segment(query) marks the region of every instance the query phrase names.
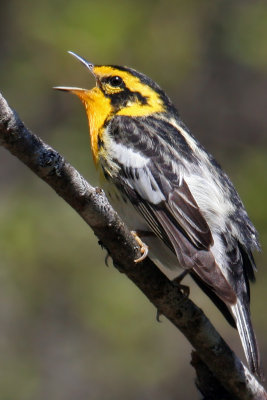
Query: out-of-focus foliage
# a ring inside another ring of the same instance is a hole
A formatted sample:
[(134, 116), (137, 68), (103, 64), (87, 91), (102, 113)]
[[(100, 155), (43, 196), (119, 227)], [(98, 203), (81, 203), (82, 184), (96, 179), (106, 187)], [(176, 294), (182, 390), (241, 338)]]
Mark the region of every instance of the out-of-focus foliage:
[[(256, 258), (259, 266), (258, 283), (252, 287), (252, 314), (262, 353), (263, 363), (267, 372), (266, 318), (267, 214), (266, 133), (267, 3), (260, 0), (168, 1), (106, 1), (78, 0), (74, 1), (48, 0), (42, 2), (11, 0), (0, 2), (0, 89), (28, 126), (63, 154), (91, 183), (97, 183), (91, 160), (85, 114), (77, 99), (50, 89), (57, 84), (89, 87), (94, 84), (87, 71), (65, 51), (72, 50), (95, 63), (129, 65), (147, 74), (161, 84), (178, 106), (185, 121), (195, 134), (220, 161), (235, 183), (260, 234), (263, 250)], [(197, 398), (190, 364), (190, 347), (182, 336), (163, 317), (160, 325), (155, 320), (156, 311), (136, 288), (112, 267), (106, 268), (104, 264), (105, 253), (98, 245), (96, 239), (85, 224), (62, 200), (20, 163), (0, 148), (0, 259), (0, 397), (7, 400), (56, 399), (153, 399)], [(192, 296), (236, 350), (242, 355), (237, 334), (226, 324), (203, 294), (193, 287)]]

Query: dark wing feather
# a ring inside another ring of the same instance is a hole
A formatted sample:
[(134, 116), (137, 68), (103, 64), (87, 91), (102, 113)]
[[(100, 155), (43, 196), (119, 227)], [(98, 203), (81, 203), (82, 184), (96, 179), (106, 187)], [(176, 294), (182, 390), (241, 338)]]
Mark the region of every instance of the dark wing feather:
[(179, 186), (174, 188), (169, 194), (165, 205), (169, 212), (184, 230), (194, 244), (200, 249), (204, 249), (208, 250), (213, 243), (212, 235), (209, 227), (205, 219), (201, 213), (198, 206), (189, 189), (184, 179)]
[[(121, 168), (115, 182), (127, 195), (146, 220), (153, 232), (166, 243), (176, 255), (181, 266), (188, 269), (193, 278), (221, 311), (233, 327), (235, 323), (227, 307), (230, 307), (236, 319), (236, 323), (250, 368), (260, 375), (259, 356), (257, 345), (250, 318), (249, 307), (249, 281), (254, 279), (255, 266), (251, 252), (253, 246), (258, 247), (256, 231), (249, 219), (240, 199), (230, 181), (209, 155), (205, 153), (210, 161), (210, 166), (225, 185), (225, 189), (231, 202), (236, 205), (236, 215), (231, 215), (233, 224), (238, 228), (241, 235), (240, 244), (231, 231), (231, 223), (227, 232), (221, 232), (221, 239), (224, 243), (225, 262), (227, 271), (227, 279), (221, 271), (225, 266), (218, 265), (213, 254), (213, 237), (206, 220), (192, 194), (186, 182), (183, 178), (188, 170), (197, 172), (201, 165), (196, 152), (192, 151), (189, 145), (193, 139), (187, 141), (185, 136), (174, 126), (160, 118), (124, 118), (118, 119), (114, 117), (115, 123), (121, 124), (120, 129), (115, 130), (114, 141), (125, 146), (126, 154), (115, 157), (113, 161), (119, 165), (121, 160)], [(193, 145), (202, 148), (196, 141)]]
[(182, 267), (192, 269), (216, 294), (220, 298), (227, 303), (234, 304), (236, 301), (236, 296), (230, 284), (229, 284), (215, 260), (213, 254), (208, 250), (196, 248), (196, 247), (183, 233), (179, 228), (179, 224), (174, 225), (168, 217), (168, 216), (164, 209), (157, 210), (155, 214), (157, 218), (166, 231), (169, 238), (175, 250), (176, 255), (179, 262)]
[(221, 312), (232, 327), (236, 329), (236, 324), (235, 320), (232, 315), (225, 303), (220, 299), (208, 285), (204, 283), (204, 281), (199, 278), (199, 276), (192, 271), (190, 275), (195, 282), (200, 288), (210, 299)]
[[(156, 205), (143, 200), (135, 190), (124, 183), (120, 185), (120, 189), (125, 191), (132, 202), (143, 216), (154, 233), (159, 237), (175, 252), (180, 265), (184, 268), (192, 269), (200, 278), (200, 279), (214, 291), (219, 298), (228, 303), (233, 304), (236, 302), (236, 297), (232, 288), (221, 271), (209, 249), (213, 242), (211, 232), (184, 180), (181, 185), (175, 188), (175, 194), (173, 190), (168, 194), (166, 200)], [(181, 195), (178, 193), (181, 187)], [(168, 200), (171, 196), (171, 201)]]
[[(116, 178), (120, 190), (124, 191), (143, 215), (154, 232), (166, 242), (175, 252), (181, 267), (192, 269), (224, 302), (232, 304), (236, 302), (236, 296), (231, 286), (227, 281), (216, 262), (210, 248), (213, 244), (213, 238), (209, 227), (185, 181), (179, 173), (185, 167), (183, 163), (185, 159), (195, 166), (199, 160), (192, 160), (192, 151), (179, 131), (165, 121), (161, 121), (161, 125), (149, 129), (141, 120), (136, 119), (132, 121), (126, 118), (124, 127), (120, 127), (121, 136), (116, 138), (127, 147), (140, 154), (149, 161), (145, 163), (140, 167), (120, 164), (121, 171)], [(168, 142), (163, 134), (168, 135)], [(135, 137), (135, 131), (139, 138)], [(139, 134), (142, 128), (142, 135)], [(119, 160), (115, 161), (119, 164)]]

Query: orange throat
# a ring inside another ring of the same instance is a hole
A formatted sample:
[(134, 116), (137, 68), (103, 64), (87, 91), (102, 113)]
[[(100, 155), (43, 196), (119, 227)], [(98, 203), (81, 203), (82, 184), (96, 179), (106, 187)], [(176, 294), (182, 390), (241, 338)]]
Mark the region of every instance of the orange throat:
[(109, 98), (105, 97), (99, 88), (97, 86), (91, 90), (85, 90), (81, 92), (76, 93), (83, 103), (85, 107), (89, 125), (90, 138), (91, 142), (91, 148), (95, 165), (97, 165), (99, 160), (98, 144), (102, 137), (104, 126), (105, 121), (110, 114), (112, 109)]

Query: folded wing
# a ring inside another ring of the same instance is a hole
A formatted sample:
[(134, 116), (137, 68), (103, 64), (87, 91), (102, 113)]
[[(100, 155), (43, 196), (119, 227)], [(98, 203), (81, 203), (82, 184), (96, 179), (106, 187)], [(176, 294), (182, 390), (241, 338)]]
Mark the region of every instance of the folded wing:
[(236, 296), (234, 292), (217, 263), (210, 249), (213, 244), (213, 239), (211, 231), (194, 198), (191, 193), (185, 180), (178, 177), (171, 185), (167, 179), (151, 161), (148, 165), (139, 168), (137, 174), (136, 167), (132, 169), (129, 167), (123, 170), (118, 179), (118, 184), (122, 190), (124, 190), (132, 202), (144, 217), (152, 230), (155, 234), (165, 241), (168, 246), (173, 249), (176, 254), (180, 266), (186, 269), (190, 269), (207, 285), (211, 288), (220, 299), (229, 304), (234, 304), (236, 301)]

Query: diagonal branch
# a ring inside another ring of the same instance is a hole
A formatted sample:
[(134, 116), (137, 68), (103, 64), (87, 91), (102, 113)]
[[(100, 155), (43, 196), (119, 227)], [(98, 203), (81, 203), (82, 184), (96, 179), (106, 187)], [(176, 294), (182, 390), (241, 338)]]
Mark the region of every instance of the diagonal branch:
[(204, 364), (205, 368), (212, 372), (213, 382), (218, 381), (226, 390), (229, 394), (229, 398), (246, 400), (250, 399), (267, 400), (267, 394), (264, 389), (236, 356), (221, 337), (201, 310), (189, 299), (184, 297), (175, 284), (167, 279), (147, 257), (143, 262), (136, 264), (132, 261), (140, 256), (138, 246), (128, 229), (108, 202), (104, 193), (101, 189), (92, 187), (61, 155), (28, 130), (19, 118), (15, 111), (11, 109), (0, 93), (0, 144), (8, 150), (30, 168), (37, 175), (52, 187), (85, 221), (92, 229), (101, 242), (108, 250), (114, 262), (115, 267), (121, 272), (125, 273), (140, 289), (155, 306), (157, 310), (167, 318), (185, 335), (196, 351), (201, 361), (195, 364)]

